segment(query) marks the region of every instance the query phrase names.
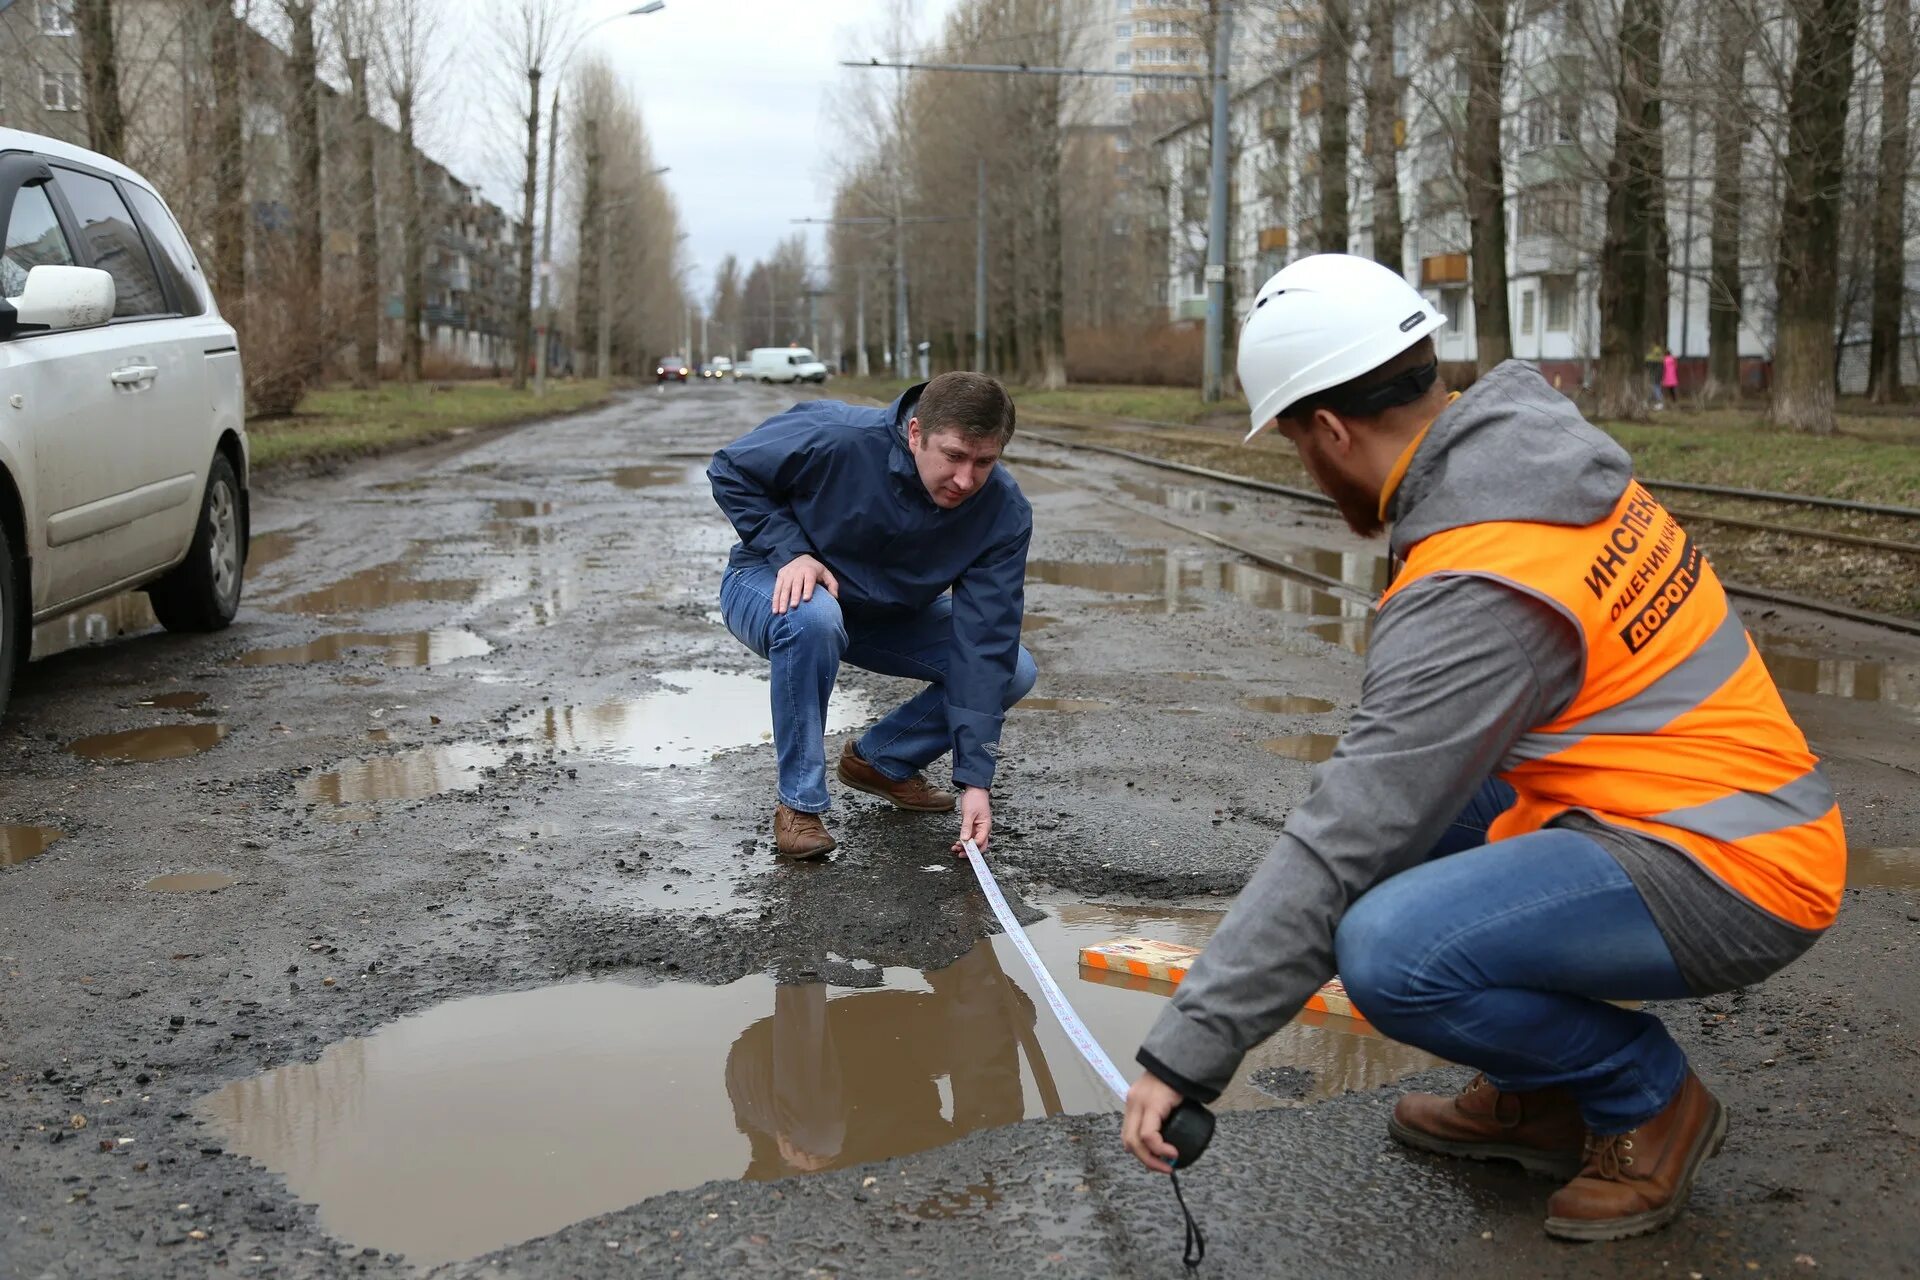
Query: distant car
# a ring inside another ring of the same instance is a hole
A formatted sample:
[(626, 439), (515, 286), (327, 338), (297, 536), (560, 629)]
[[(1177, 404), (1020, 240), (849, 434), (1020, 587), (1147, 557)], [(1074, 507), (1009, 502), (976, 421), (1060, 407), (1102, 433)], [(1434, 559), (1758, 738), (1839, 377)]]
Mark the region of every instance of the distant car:
[(144, 590), (159, 622), (170, 631), (214, 631), (228, 626), (237, 611), (247, 556), (249, 460), (241, 365), (234, 329), (222, 318), (189, 243), (152, 183), (111, 158), (42, 136), (0, 128), (0, 383), (11, 407), (0, 423), (0, 711), (5, 706), (13, 672), (28, 659), (31, 628), (128, 589)]
[(701, 364), (700, 373), (703, 379), (726, 380), (733, 371), (733, 363), (728, 357), (715, 357)]
[(690, 374), (688, 364), (684, 358), (676, 356), (667, 356), (662, 359), (656, 369), (657, 383), (664, 383), (675, 379), (683, 383), (688, 382)]
[(757, 348), (750, 352), (743, 376), (748, 379), (764, 383), (826, 382), (827, 367), (818, 360), (812, 351), (802, 346)]

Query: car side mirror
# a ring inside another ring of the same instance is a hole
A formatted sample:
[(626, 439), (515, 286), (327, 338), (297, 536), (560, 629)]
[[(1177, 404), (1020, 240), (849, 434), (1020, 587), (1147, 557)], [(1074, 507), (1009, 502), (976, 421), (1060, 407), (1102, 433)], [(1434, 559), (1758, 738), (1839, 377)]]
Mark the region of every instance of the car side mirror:
[(112, 317), (116, 299), (114, 279), (106, 270), (52, 264), (31, 267), (21, 294), (0, 303), (0, 336), (83, 328), (106, 324)]

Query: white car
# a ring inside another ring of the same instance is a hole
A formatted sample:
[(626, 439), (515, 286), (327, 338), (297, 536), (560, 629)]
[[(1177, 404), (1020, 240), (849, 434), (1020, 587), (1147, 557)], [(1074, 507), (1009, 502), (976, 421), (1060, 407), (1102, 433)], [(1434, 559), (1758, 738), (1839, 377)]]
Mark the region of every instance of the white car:
[(13, 674), (29, 655), (33, 627), (120, 591), (145, 589), (156, 617), (171, 631), (212, 631), (228, 626), (238, 608), (248, 535), (248, 449), (240, 357), (233, 328), (222, 319), (194, 254), (162, 197), (137, 173), (106, 157), (38, 135), (0, 128), (0, 485), (0, 710), (4, 709)]
[(826, 382), (827, 370), (811, 350), (801, 347), (752, 348), (746, 361), (737, 372), (737, 378), (765, 383)]

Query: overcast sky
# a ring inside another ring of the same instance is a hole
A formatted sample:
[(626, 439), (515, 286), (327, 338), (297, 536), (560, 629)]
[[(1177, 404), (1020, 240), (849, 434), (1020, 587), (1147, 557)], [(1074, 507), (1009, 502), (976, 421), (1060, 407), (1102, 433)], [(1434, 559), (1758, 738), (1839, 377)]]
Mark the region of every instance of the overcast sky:
[[(789, 220), (830, 214), (831, 163), (838, 145), (827, 100), (843, 76), (884, 73), (843, 71), (837, 61), (852, 54), (886, 54), (867, 34), (880, 30), (889, 0), (669, 0), (659, 13), (622, 18), (595, 30), (581, 52), (596, 48), (616, 67), (635, 96), (682, 215), (697, 297), (705, 297), (718, 262), (730, 251), (748, 265), (798, 228)], [(438, 130), (445, 143), (428, 145), (464, 178), (480, 183), (492, 198), (518, 213), (517, 147), (502, 149), (496, 112), (484, 128), (477, 111), (470, 126)], [(453, 54), (455, 70), (498, 55), (490, 41), (456, 16), (451, 34), (466, 47)], [(639, 0), (576, 0), (580, 27), (632, 7)], [(955, 0), (916, 0), (921, 29), (933, 28)], [(446, 0), (451, 14), (462, 15), (473, 0)], [(820, 228), (809, 230), (817, 247)]]

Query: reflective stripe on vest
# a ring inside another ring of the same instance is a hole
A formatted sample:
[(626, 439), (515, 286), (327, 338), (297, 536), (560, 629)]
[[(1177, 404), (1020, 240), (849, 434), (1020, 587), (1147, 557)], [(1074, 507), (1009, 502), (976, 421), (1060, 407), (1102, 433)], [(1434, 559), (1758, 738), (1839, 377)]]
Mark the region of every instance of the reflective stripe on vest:
[(1402, 572), (1381, 600), (1381, 608), (1421, 579), (1467, 575), (1497, 580), (1536, 597), (1569, 619), (1583, 640), (1585, 663), (1579, 691), (1555, 718), (1520, 735), (1499, 768), (1519, 799), (1489, 830), (1490, 839), (1525, 834), (1574, 809), (1614, 826), (1650, 835), (1683, 852), (1755, 905), (1803, 928), (1823, 928), (1836, 914), (1845, 876), (1844, 833), (1832, 793), (1713, 571), (1677, 521), (1636, 481), (1605, 520), (1586, 527), (1491, 521), (1434, 534), (1411, 547)]

